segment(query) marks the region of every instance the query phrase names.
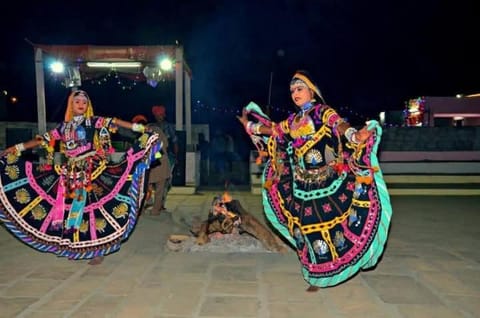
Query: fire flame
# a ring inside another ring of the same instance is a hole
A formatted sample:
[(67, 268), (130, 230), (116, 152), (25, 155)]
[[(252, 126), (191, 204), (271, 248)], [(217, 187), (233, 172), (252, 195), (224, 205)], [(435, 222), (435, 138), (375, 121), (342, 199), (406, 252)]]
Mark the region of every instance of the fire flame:
[(230, 196), (228, 192), (224, 192), (223, 196), (222, 197), (222, 201), (225, 203), (231, 202), (232, 201), (232, 197)]

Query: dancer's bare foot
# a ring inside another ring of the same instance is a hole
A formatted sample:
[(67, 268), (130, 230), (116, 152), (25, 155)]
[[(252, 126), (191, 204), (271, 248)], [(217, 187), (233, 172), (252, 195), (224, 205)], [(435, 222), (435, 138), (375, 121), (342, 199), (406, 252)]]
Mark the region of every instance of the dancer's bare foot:
[(87, 263), (90, 265), (98, 265), (102, 263), (104, 258), (103, 256), (99, 256), (97, 257), (96, 257), (92, 259)]
[(317, 292), (320, 288), (317, 286), (310, 285), (306, 290), (308, 292)]

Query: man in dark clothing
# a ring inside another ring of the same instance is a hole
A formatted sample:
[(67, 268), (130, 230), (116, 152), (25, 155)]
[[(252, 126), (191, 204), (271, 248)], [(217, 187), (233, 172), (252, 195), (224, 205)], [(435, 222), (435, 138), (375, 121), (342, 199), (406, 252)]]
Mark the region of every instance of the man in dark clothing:
[[(171, 176), (173, 176), (173, 171), (178, 160), (178, 150), (179, 152), (178, 138), (176, 134), (176, 130), (174, 125), (166, 120), (166, 108), (162, 105), (157, 105), (152, 107), (152, 113), (155, 118), (155, 122), (148, 124), (148, 127), (155, 131), (159, 129), (164, 133), (168, 140), (169, 147), (168, 148), (168, 155), (170, 166)], [(167, 194), (171, 187), (172, 177), (170, 177), (166, 182), (164, 189), (165, 189), (164, 194), (156, 193), (156, 195), (162, 195), (164, 199), (162, 200), (165, 204), (165, 199)], [(162, 206), (162, 210), (166, 209)]]

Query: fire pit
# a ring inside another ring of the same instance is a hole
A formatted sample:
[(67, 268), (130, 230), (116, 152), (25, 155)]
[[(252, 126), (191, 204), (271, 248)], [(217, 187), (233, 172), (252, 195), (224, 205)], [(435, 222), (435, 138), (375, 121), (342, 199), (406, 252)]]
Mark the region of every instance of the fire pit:
[(172, 235), (167, 242), (167, 249), (174, 251), (186, 251), (190, 252), (197, 251), (230, 252), (275, 252), (286, 253), (288, 249), (281, 239), (255, 217), (244, 209), (238, 200), (233, 200), (229, 194), (225, 193), (221, 196), (215, 196), (206, 220), (193, 223), (190, 230), (194, 237), (183, 235)]

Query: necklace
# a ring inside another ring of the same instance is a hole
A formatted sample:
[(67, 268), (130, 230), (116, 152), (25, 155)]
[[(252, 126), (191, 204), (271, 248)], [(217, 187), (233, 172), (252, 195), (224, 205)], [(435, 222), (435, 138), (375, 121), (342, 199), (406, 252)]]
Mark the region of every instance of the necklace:
[(68, 149), (72, 149), (76, 147), (76, 136), (78, 128), (79, 127), (80, 127), (85, 118), (83, 115), (78, 115), (73, 117), (71, 121), (66, 123), (64, 131), (64, 137), (67, 148)]
[(302, 117), (309, 111), (313, 108), (314, 105), (310, 102), (309, 102), (304, 105), (303, 106), (299, 112), (299, 113), (301, 116)]
[(78, 115), (73, 117), (73, 122), (75, 125), (76, 126), (80, 125), (83, 121), (85, 117), (82, 115)]

